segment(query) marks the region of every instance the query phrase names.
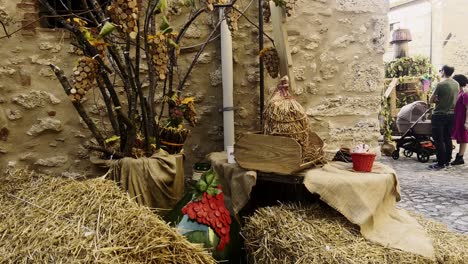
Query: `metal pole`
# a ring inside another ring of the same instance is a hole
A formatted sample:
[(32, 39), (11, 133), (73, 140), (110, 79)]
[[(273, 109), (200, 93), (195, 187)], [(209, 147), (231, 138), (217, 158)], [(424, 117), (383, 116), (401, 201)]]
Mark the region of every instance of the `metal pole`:
[[(264, 100), (264, 68), (263, 59), (259, 57), (260, 84), (259, 82), (260, 94), (260, 123), (263, 127), (263, 122)], [(263, 50), (264, 45), (263, 40), (263, 9), (262, 11), (263, 0), (258, 0), (258, 11), (259, 39), (259, 51)]]

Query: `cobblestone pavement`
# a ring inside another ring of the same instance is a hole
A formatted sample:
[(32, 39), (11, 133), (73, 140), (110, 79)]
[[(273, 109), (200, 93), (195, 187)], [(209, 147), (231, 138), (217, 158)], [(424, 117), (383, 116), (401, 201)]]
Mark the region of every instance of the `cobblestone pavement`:
[[(420, 163), (415, 156), (408, 158), (401, 155), (398, 161), (388, 157), (382, 157), (381, 162), (390, 166), (396, 170), (401, 185), (402, 200), (397, 204), (402, 208), (422, 214), (429, 218), (431, 218), (447, 224), (450, 229), (461, 233), (468, 234), (468, 165), (453, 166), (447, 169), (436, 171), (427, 170), (427, 167), (431, 161), (427, 163)], [(431, 160), (435, 158), (435, 156), (431, 156)]]

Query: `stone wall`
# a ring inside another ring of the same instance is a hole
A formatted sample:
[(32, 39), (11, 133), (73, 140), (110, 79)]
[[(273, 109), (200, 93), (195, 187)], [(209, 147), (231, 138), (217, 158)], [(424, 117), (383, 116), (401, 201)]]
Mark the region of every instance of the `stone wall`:
[(380, 96), (384, 74), (382, 59), (386, 45), (388, 2), (383, 0), (350, 1), (346, 0), (322, 0), (308, 1), (298, 1), (299, 7), (294, 15), (288, 20), (288, 32), (293, 58), (296, 87), (296, 93), (300, 101), (306, 109), (315, 130), (325, 141), (329, 149), (333, 150), (337, 147), (361, 141), (367, 142), (377, 147), (378, 128), (377, 115), (380, 106)]
[[(378, 133), (377, 113), (379, 109), (379, 97), (382, 85), (383, 71), (382, 57), (385, 45), (387, 1), (381, 0), (351, 1), (339, 0), (298, 0), (296, 11), (287, 23), (288, 32), (294, 64), (293, 69), (296, 85), (295, 90), (297, 98), (306, 109), (315, 130), (324, 138), (330, 149), (357, 141), (369, 142), (375, 146)], [(29, 166), (34, 169), (59, 174), (64, 173), (73, 176), (97, 173), (88, 160), (88, 153), (81, 145), (90, 139), (88, 132), (47, 65), (52, 61), (69, 73), (77, 57), (72, 51), (69, 34), (59, 29), (41, 29), (33, 22), (37, 17), (37, 9), (34, 0), (0, 0), (0, 19), (6, 22), (9, 33), (28, 24), (32, 24), (26, 29), (0, 41), (0, 126), (8, 128), (9, 134), (7, 138), (0, 137), (0, 168)], [(185, 148), (187, 174), (192, 163), (202, 160), (208, 152), (223, 150), (222, 105), (222, 95), (219, 40), (214, 40), (203, 54), (192, 75), (185, 90), (185, 96), (195, 96), (201, 124), (194, 128)], [(234, 88), (236, 134), (259, 130), (258, 50), (256, 50), (258, 30), (242, 19), (239, 23), (240, 30), (233, 35), (235, 83)], [(213, 18), (208, 15), (204, 15), (189, 31), (188, 37), (181, 46), (189, 47), (203, 42), (213, 24)], [(102, 115), (102, 105), (97, 91), (89, 93), (86, 105), (95, 120), (100, 124), (105, 124)], [(185, 73), (185, 66), (196, 53), (193, 49), (188, 49), (183, 54), (181, 71)], [(255, 20), (257, 10), (255, 0), (246, 15)], [(268, 88), (274, 86), (275, 82), (266, 76)], [(245, 8), (249, 1), (239, 1), (241, 8)], [(174, 15), (174, 21), (181, 21)]]

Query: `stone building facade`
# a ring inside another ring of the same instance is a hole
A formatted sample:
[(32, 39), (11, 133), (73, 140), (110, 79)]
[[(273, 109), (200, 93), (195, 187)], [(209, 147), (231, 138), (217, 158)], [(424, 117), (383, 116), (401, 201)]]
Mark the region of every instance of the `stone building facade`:
[[(457, 73), (468, 74), (468, 35), (466, 32), (466, 23), (468, 0), (434, 0), (430, 1), (420, 0), (392, 0), (390, 5), (389, 18), (390, 30), (401, 28), (405, 28), (410, 29), (413, 39), (409, 44), (409, 51), (411, 56), (416, 55), (423, 55), (431, 58), (433, 63), (436, 68), (440, 68), (442, 65), (447, 64), (455, 66)], [(389, 47), (384, 57), (385, 62), (393, 59), (393, 49)]]
[[(294, 91), (296, 97), (305, 108), (315, 131), (325, 140), (328, 149), (333, 150), (339, 146), (362, 142), (370, 143), (376, 148), (379, 131), (377, 116), (379, 109), (383, 78), (383, 56), (386, 46), (388, 4), (386, 0), (298, 0), (296, 10), (287, 22), (287, 33), (292, 55), (295, 84)], [(0, 38), (0, 127), (6, 127), (10, 134), (0, 141), (0, 169), (28, 166), (35, 169), (51, 173), (73, 176), (96, 173), (89, 161), (89, 154), (83, 146), (90, 135), (48, 66), (52, 62), (69, 73), (77, 57), (71, 47), (69, 34), (61, 29), (42, 28), (38, 22), (39, 11), (35, 0), (0, 0), (0, 17), (10, 34), (22, 27), (26, 27), (9, 37)], [(219, 40), (215, 40), (206, 49), (189, 80), (184, 96), (195, 96), (201, 124), (193, 129), (185, 147), (187, 170), (193, 162), (201, 161), (207, 153), (223, 150), (221, 66)], [(257, 40), (259, 31), (242, 18), (239, 22), (239, 31), (233, 34), (234, 66), (234, 95), (236, 135), (249, 131), (259, 131), (259, 78)], [(204, 41), (213, 23), (213, 16), (205, 15), (190, 28), (186, 39), (182, 43), (183, 47), (195, 46)], [(91, 92), (85, 104), (96, 122), (102, 121), (103, 106), (98, 96)], [(195, 53), (193, 47), (183, 51), (182, 65), (188, 63)], [(255, 21), (257, 10), (256, 1), (252, 1), (246, 15)], [(246, 8), (250, 1), (238, 1), (241, 8)], [(276, 84), (267, 77), (267, 90)], [(266, 31), (271, 30), (271, 25), (266, 24)]]

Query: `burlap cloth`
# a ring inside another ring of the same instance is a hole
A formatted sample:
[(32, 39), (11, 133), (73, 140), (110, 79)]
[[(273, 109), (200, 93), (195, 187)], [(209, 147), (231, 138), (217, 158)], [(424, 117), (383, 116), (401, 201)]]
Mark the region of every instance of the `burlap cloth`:
[[(172, 209), (183, 196), (184, 192), (184, 182), (183, 159), (182, 155), (171, 155), (166, 152), (161, 150), (148, 158), (124, 158), (112, 161), (104, 161), (100, 160), (102, 166), (108, 166), (109, 170), (106, 177), (117, 182), (122, 189), (126, 190), (129, 194), (138, 204), (159, 209)], [(93, 163), (97, 164), (99, 161), (94, 160)]]
[(238, 214), (241, 209), (248, 203), (253, 186), (256, 184), (257, 174), (255, 171), (248, 171), (240, 167), (236, 164), (231, 164), (227, 163), (227, 156), (226, 152), (216, 152), (208, 154), (207, 159), (211, 161), (214, 171), (218, 174), (220, 183), (227, 200), (230, 199), (232, 208), (235, 214)]
[(400, 200), (400, 187), (394, 170), (378, 162), (375, 162), (371, 173), (361, 173), (352, 171), (352, 163), (334, 162), (326, 164), (323, 168), (308, 170), (303, 183), (309, 191), (320, 195), (320, 199), (340, 212), (351, 222), (360, 226), (361, 233), (366, 238), (376, 243), (433, 258), (434, 254), (432, 242), (421, 225), (412, 217), (406, 211), (396, 208), (396, 202)]
[[(373, 173), (360, 173), (352, 171), (352, 163), (332, 162), (321, 168), (306, 170), (304, 181), (305, 186), (310, 192), (319, 194), (321, 199), (341, 213), (351, 222), (360, 226), (361, 234), (371, 241), (390, 247), (395, 248), (429, 257), (435, 257), (432, 242), (421, 225), (405, 211), (396, 208), (396, 203), (400, 198), (400, 187), (394, 170), (378, 162), (374, 162)], [(238, 213), (248, 202), (252, 188), (256, 183), (257, 174), (253, 171), (248, 171), (241, 168), (236, 164), (228, 164), (225, 151), (208, 155), (214, 169), (218, 174), (226, 196), (230, 196), (234, 212)]]

